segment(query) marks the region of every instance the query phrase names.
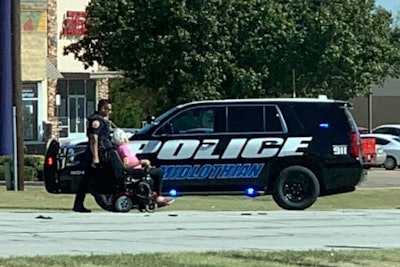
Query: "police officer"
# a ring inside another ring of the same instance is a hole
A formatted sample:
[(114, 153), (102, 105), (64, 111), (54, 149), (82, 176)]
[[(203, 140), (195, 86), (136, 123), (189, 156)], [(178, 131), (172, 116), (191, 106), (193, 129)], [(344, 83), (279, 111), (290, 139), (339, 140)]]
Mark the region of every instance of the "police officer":
[(100, 99), (97, 106), (97, 111), (88, 117), (88, 125), (87, 132), (89, 144), (86, 154), (85, 161), (85, 174), (80, 182), (78, 190), (76, 194), (73, 209), (73, 211), (80, 212), (91, 212), (91, 210), (84, 207), (84, 200), (90, 183), (92, 178), (96, 173), (96, 171), (104, 162), (105, 151), (112, 147), (110, 139), (110, 122), (108, 121), (108, 117), (112, 110), (110, 101), (106, 99)]

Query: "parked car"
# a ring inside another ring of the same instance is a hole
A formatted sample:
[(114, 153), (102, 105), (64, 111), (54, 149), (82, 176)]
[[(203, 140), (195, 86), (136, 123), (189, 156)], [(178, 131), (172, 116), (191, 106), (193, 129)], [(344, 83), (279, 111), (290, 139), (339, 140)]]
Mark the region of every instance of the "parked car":
[(386, 153), (383, 146), (379, 144), (376, 143), (376, 139), (375, 136), (368, 134), (361, 134), (362, 151), (364, 167), (365, 168), (367, 169), (371, 167), (381, 167), (386, 159)]
[(364, 167), (365, 168), (369, 168), (371, 163), (375, 162), (377, 156), (376, 145), (376, 141), (374, 137), (368, 136), (360, 135), (361, 139), (362, 156)]
[(364, 135), (361, 136), (364, 136), (375, 137), (376, 141), (376, 145), (382, 147), (384, 150), (386, 154), (386, 158), (384, 162), (383, 163), (383, 167), (388, 170), (392, 170), (399, 166), (400, 164), (400, 137), (392, 135), (384, 134), (368, 134)]
[(400, 124), (384, 124), (386, 125), (381, 125), (377, 127), (372, 130), (372, 133), (377, 134), (388, 134), (398, 136), (400, 137)]

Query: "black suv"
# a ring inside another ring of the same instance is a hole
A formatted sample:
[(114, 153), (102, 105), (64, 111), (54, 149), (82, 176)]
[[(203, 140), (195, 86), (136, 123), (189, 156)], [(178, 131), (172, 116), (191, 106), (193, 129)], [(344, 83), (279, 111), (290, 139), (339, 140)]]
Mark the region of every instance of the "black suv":
[[(153, 165), (162, 168), (164, 175), (163, 192), (179, 195), (208, 194), (246, 194), (256, 196), (262, 194), (271, 194), (278, 205), (284, 209), (301, 210), (310, 207), (316, 200), (318, 196), (353, 191), (364, 175), (362, 162), (359, 133), (350, 111), (348, 102), (323, 99), (259, 99), (200, 101), (180, 105), (166, 112), (141, 129), (130, 138), (130, 147), (141, 158), (150, 159)], [(87, 144), (60, 146), (53, 142), (46, 155), (45, 172), (45, 181), (47, 190), (52, 193), (72, 193), (76, 191), (77, 184), (83, 173), (79, 159)]]

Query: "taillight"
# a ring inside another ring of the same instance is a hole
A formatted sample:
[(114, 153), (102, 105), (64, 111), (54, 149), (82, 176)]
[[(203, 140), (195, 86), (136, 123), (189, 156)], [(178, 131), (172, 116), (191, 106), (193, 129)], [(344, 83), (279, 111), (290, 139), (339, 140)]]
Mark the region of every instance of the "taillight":
[(350, 155), (354, 157), (359, 157), (360, 148), (359, 145), (359, 141), (358, 136), (356, 132), (351, 132), (350, 135)]
[(48, 166), (52, 166), (54, 163), (54, 158), (52, 157), (48, 157), (46, 160), (46, 165)]

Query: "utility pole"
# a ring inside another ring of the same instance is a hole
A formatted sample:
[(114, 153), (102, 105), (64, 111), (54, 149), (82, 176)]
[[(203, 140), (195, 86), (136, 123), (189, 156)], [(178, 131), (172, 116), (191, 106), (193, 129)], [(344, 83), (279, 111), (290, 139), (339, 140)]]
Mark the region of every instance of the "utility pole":
[(368, 102), (368, 132), (371, 133), (372, 131), (372, 123), (373, 125), (372, 118), (372, 108), (373, 102), (372, 104), (373, 95), (371, 86), (369, 86), (368, 91), (368, 98), (367, 96)]
[(293, 94), (293, 98), (296, 98), (296, 80), (295, 82), (296, 78), (295, 69), (292, 69), (292, 78)]
[(17, 168), (17, 172), (18, 186), (18, 190), (23, 191), (24, 189), (24, 147), (23, 142), (22, 119), (22, 89), (21, 66), (21, 7), (20, 0), (11, 0), (11, 27), (12, 35), (11, 39), (12, 45), (12, 72), (13, 76), (12, 80), (13, 90), (13, 99), (12, 103), (16, 110), (16, 129), (15, 127), (16, 134), (14, 134), (17, 140), (13, 140), (17, 142), (16, 149), (18, 151), (14, 151), (17, 155), (17, 165), (16, 163)]

